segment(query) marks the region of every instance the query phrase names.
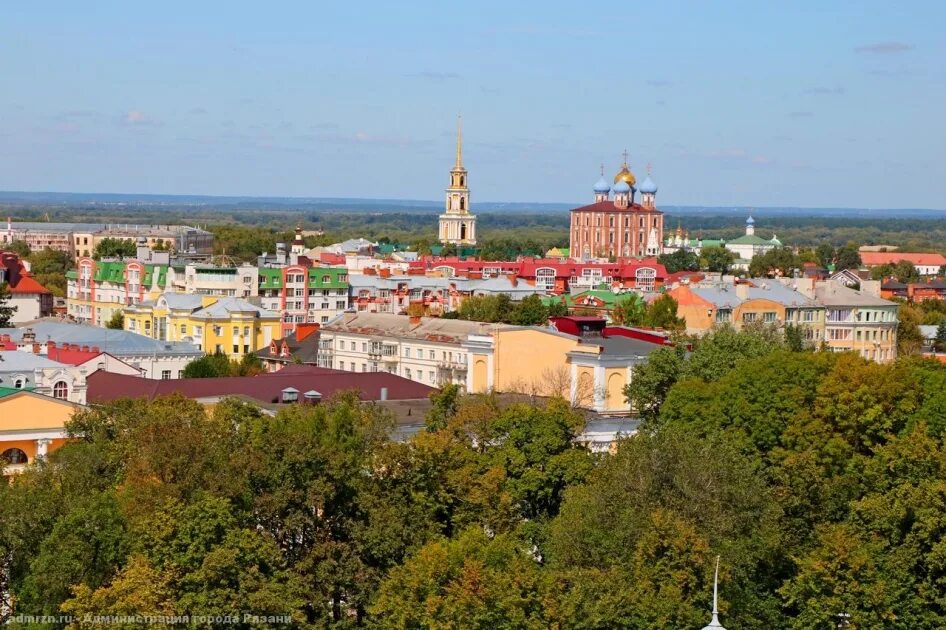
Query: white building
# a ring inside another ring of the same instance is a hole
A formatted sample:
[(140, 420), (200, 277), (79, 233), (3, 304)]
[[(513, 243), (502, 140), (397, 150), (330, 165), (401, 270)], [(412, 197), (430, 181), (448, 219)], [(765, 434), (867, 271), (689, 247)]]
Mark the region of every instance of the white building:
[(31, 323), (29, 328), (18, 328), (0, 329), (0, 334), (9, 335), (9, 339), (16, 343), (24, 343), (24, 335), (39, 347), (36, 354), (48, 354), (48, 341), (53, 341), (57, 347), (66, 344), (100, 348), (104, 352), (137, 369), (143, 377), (154, 379), (180, 378), (186, 365), (191, 361), (206, 355), (198, 347), (190, 343), (157, 340), (130, 332), (82, 324), (65, 322), (57, 319), (49, 318)]
[(444, 244), (467, 245), (476, 245), (476, 216), (470, 213), (470, 193), (468, 185), (468, 174), (462, 163), (462, 133), (459, 118), (458, 119), (456, 157), (455, 165), (451, 170), (450, 185), (446, 190), (445, 212), (439, 216), (439, 240)]
[(746, 221), (746, 228), (745, 235), (724, 243), (724, 247), (735, 254), (736, 260), (733, 267), (739, 269), (748, 269), (748, 264), (754, 256), (763, 254), (775, 248), (782, 247), (781, 243), (774, 234), (769, 241), (755, 235), (754, 220), (750, 215)]
[(320, 331), (319, 366), (357, 372), (387, 372), (435, 387), (450, 383), (465, 386), (467, 381), (468, 353), (462, 346), (469, 335), (485, 334), (497, 325), (470, 321), (412, 317), (404, 315), (377, 313), (346, 313), (338, 319), (322, 327)]

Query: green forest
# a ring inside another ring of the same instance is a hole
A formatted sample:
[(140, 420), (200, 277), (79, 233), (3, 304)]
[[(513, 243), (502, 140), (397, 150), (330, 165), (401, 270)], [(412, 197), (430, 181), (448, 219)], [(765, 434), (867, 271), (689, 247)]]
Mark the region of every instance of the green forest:
[(425, 430), (406, 441), (390, 440), (391, 418), (383, 409), (346, 394), (317, 406), (289, 406), (273, 417), (234, 399), (208, 410), (186, 399), (125, 400), (80, 411), (69, 428), (76, 439), (0, 489), (0, 591), (11, 594), (16, 614), (236, 614), (291, 615), (296, 628), (702, 628), (710, 619), (714, 559), (720, 555), (720, 619), (728, 629), (834, 628), (843, 614), (850, 628), (932, 629), (946, 627), (946, 366), (914, 357), (889, 365), (874, 365), (852, 354), (793, 351), (777, 333), (722, 329), (702, 340), (689, 355), (672, 348), (658, 350), (638, 372), (626, 394), (644, 411), (642, 429), (608, 454), (594, 454), (574, 442), (584, 426), (583, 416), (560, 399), (507, 405), (493, 396), (461, 395), (451, 386), (434, 395)]

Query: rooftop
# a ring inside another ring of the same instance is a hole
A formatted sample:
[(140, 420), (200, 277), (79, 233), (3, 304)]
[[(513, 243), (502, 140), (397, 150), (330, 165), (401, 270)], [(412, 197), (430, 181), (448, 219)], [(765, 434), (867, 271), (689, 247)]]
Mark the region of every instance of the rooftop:
[(124, 330), (116, 330), (65, 321), (54, 318), (44, 318), (31, 322), (27, 327), (0, 329), (0, 333), (9, 334), (12, 341), (20, 342), (25, 331), (30, 328), (35, 335), (36, 342), (43, 344), (50, 340), (60, 345), (66, 343), (93, 346), (116, 357), (151, 355), (165, 356), (170, 355), (199, 356), (205, 355), (194, 344), (156, 340)]
[(486, 334), (498, 325), (471, 321), (436, 318), (415, 318), (405, 315), (359, 312), (357, 313), (345, 313), (340, 317), (322, 327), (322, 333), (347, 333), (374, 336), (418, 339), (444, 343), (460, 343), (467, 335)]
[(289, 387), (303, 393), (314, 390), (320, 393), (323, 400), (340, 391), (357, 390), (362, 400), (380, 400), (382, 387), (387, 389), (386, 395), (388, 400), (426, 399), (434, 388), (386, 372), (358, 373), (311, 366), (290, 365), (277, 372), (248, 377), (232, 377), (166, 380), (154, 380), (99, 371), (92, 374), (87, 378), (89, 402), (103, 402), (120, 398), (150, 398), (177, 393), (192, 399), (213, 398), (229, 396), (245, 396), (267, 404), (279, 402), (283, 391)]

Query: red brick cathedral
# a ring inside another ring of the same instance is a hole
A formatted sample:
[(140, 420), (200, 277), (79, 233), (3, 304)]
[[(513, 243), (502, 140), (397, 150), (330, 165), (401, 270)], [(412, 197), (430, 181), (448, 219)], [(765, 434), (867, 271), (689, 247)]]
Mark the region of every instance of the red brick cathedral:
[[(640, 258), (659, 255), (663, 239), (663, 213), (656, 208), (655, 201), (657, 187), (648, 174), (638, 188), (635, 176), (628, 168), (626, 152), (622, 169), (614, 177), (613, 186), (608, 183), (603, 175), (594, 186), (594, 203), (570, 210), (570, 256), (576, 259), (587, 260), (595, 258)], [(640, 192), (640, 202), (635, 197)]]

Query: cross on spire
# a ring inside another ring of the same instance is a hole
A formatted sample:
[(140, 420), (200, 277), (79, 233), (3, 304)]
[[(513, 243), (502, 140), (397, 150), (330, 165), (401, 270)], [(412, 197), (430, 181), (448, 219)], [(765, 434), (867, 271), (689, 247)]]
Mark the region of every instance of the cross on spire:
[(604, 163), (602, 162), (600, 166), (600, 170), (602, 178), (604, 175)]
[(646, 171), (648, 176), (651, 174), (652, 166), (650, 162), (648, 162), (646, 166)]
[(626, 167), (628, 166), (628, 162), (629, 154), (626, 148), (623, 153), (624, 166)]

